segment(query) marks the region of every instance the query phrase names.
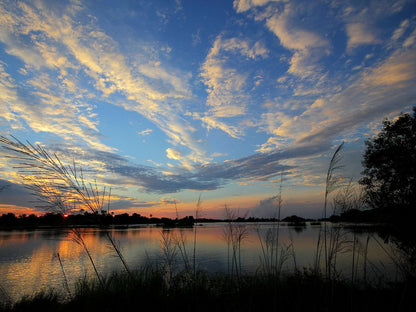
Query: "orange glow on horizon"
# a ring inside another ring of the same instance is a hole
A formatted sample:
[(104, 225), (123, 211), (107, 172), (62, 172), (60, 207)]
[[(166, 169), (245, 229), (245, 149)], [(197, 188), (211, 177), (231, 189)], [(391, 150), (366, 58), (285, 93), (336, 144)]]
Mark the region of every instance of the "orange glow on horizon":
[(5, 214), (12, 213), (16, 215), (29, 215), (33, 214), (37, 216), (43, 215), (43, 214), (47, 213), (47, 211), (39, 210), (32, 208), (21, 206), (16, 205), (0, 204), (0, 215)]

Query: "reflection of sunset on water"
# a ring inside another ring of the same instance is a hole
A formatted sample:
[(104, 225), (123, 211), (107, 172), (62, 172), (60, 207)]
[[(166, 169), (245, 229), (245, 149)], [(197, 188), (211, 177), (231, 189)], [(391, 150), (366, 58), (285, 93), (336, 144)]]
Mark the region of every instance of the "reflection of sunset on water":
[[(95, 278), (91, 263), (82, 246), (74, 241), (74, 234), (69, 230), (36, 230), (32, 231), (20, 231), (0, 232), (0, 282), (12, 297), (18, 297), (43, 288), (52, 287), (63, 289), (63, 277), (57, 254), (59, 253), (70, 287), (74, 287), (78, 279), (85, 276)], [(198, 268), (214, 272), (226, 272), (229, 251), (225, 235), (228, 224), (216, 223), (188, 228), (164, 229), (152, 226), (126, 229), (116, 229), (110, 230), (115, 240), (119, 245), (130, 267), (135, 268), (145, 265), (150, 261), (157, 263), (163, 260), (162, 243), (162, 231), (172, 236), (174, 244), (184, 242), (188, 256), (192, 258), (194, 238), (196, 230), (196, 257)], [(296, 231), (291, 227), (283, 224), (280, 229), (279, 241), (282, 248), (294, 251), (295, 255), (290, 255), (285, 264), (285, 269), (292, 270), (295, 262), (298, 268), (309, 267), (313, 264), (319, 227), (307, 226)], [(78, 229), (86, 245), (100, 274), (105, 275), (113, 271), (123, 271), (123, 266), (108, 242), (102, 229)], [(238, 224), (247, 230), (247, 236), (241, 241), (241, 253), (244, 272), (254, 272), (260, 267), (261, 249), (259, 242), (259, 234), (264, 235), (268, 229), (272, 228), (274, 224)], [(371, 234), (367, 256), (373, 270), (381, 263), (385, 266), (385, 276), (394, 277), (391, 261), (376, 241), (377, 234)], [(347, 252), (339, 255), (338, 263), (341, 271), (349, 272), (351, 260), (351, 249)], [(368, 234), (356, 234), (360, 238), (357, 248), (358, 269), (361, 270), (362, 252)], [(184, 264), (178, 252), (177, 267)], [(352, 233), (345, 235), (345, 240), (352, 240)], [(387, 244), (383, 248), (390, 248)]]

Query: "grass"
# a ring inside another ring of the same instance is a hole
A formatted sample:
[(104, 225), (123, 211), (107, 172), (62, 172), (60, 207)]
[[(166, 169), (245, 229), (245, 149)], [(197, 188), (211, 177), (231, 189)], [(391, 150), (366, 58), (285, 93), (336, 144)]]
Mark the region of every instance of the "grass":
[[(65, 164), (58, 155), (49, 153), (46, 149), (39, 145), (28, 142), (26, 144), (13, 137), (14, 141), (0, 135), (0, 141), (4, 150), (9, 153), (6, 157), (13, 160), (18, 171), (25, 185), (38, 200), (43, 205), (38, 207), (63, 214), (67, 213), (75, 209), (76, 205), (83, 207), (94, 214), (99, 214), (104, 211), (107, 206), (107, 212), (110, 207), (111, 189), (107, 193), (105, 187), (100, 191), (96, 181), (88, 184), (87, 179), (84, 175), (84, 169), (76, 164), (75, 160), (72, 160), (72, 164)], [(122, 263), (127, 273), (130, 274), (130, 270), (118, 245), (109, 231), (105, 231), (106, 237), (109, 243)], [(100, 275), (85, 243), (81, 232), (77, 228), (72, 229), (76, 242), (82, 246), (87, 254), (99, 280), (101, 280)]]
[(311, 273), (313, 271), (298, 272), (288, 275), (281, 275), (277, 284), (275, 275), (241, 275), (237, 280), (226, 274), (210, 274), (198, 271), (193, 280), (189, 280), (189, 274), (179, 273), (173, 276), (167, 285), (164, 271), (153, 267), (147, 267), (132, 272), (134, 279), (127, 273), (115, 273), (104, 278), (104, 289), (96, 279), (79, 281), (72, 297), (66, 299), (52, 291), (39, 293), (29, 297), (24, 297), (13, 305), (3, 306), (0, 312), (35, 311), (134, 311), (140, 310), (146, 307), (154, 311), (256, 311), (278, 310), (289, 311), (410, 311), (415, 285), (397, 283), (382, 287), (374, 287), (367, 284), (361, 285), (339, 280), (333, 282)]

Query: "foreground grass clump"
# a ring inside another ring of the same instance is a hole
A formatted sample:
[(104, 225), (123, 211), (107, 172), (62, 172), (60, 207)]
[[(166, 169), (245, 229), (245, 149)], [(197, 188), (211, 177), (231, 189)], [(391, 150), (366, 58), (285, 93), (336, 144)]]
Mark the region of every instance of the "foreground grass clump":
[(71, 298), (64, 298), (53, 291), (40, 293), (30, 297), (25, 297), (13, 305), (4, 306), (0, 311), (80, 311), (138, 311), (148, 307), (153, 311), (312, 311), (411, 311), (412, 303), (410, 296), (416, 292), (415, 284), (401, 283), (381, 287), (353, 284), (347, 281), (328, 281), (318, 276), (304, 273), (299, 273), (281, 277), (277, 279), (272, 276), (252, 275), (241, 276), (238, 280), (224, 274), (208, 274), (199, 272), (195, 275), (188, 272), (170, 276), (160, 270), (143, 270), (132, 275), (124, 274), (114, 274), (105, 278), (103, 285), (95, 280), (83, 280), (77, 284), (75, 292)]

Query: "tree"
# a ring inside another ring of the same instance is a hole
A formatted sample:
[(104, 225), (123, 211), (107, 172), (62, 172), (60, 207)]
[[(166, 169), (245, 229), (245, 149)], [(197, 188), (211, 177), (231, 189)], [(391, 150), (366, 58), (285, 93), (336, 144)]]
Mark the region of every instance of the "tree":
[(397, 119), (393, 120), (384, 120), (382, 129), (378, 135), (373, 138), (366, 141), (366, 150), (363, 160), (364, 171), (361, 173), (365, 176), (360, 180), (360, 184), (364, 186), (366, 194), (366, 201), (372, 208), (376, 208), (392, 221), (398, 221), (415, 215), (416, 207), (416, 106), (413, 109), (413, 116), (407, 113), (399, 115)]

